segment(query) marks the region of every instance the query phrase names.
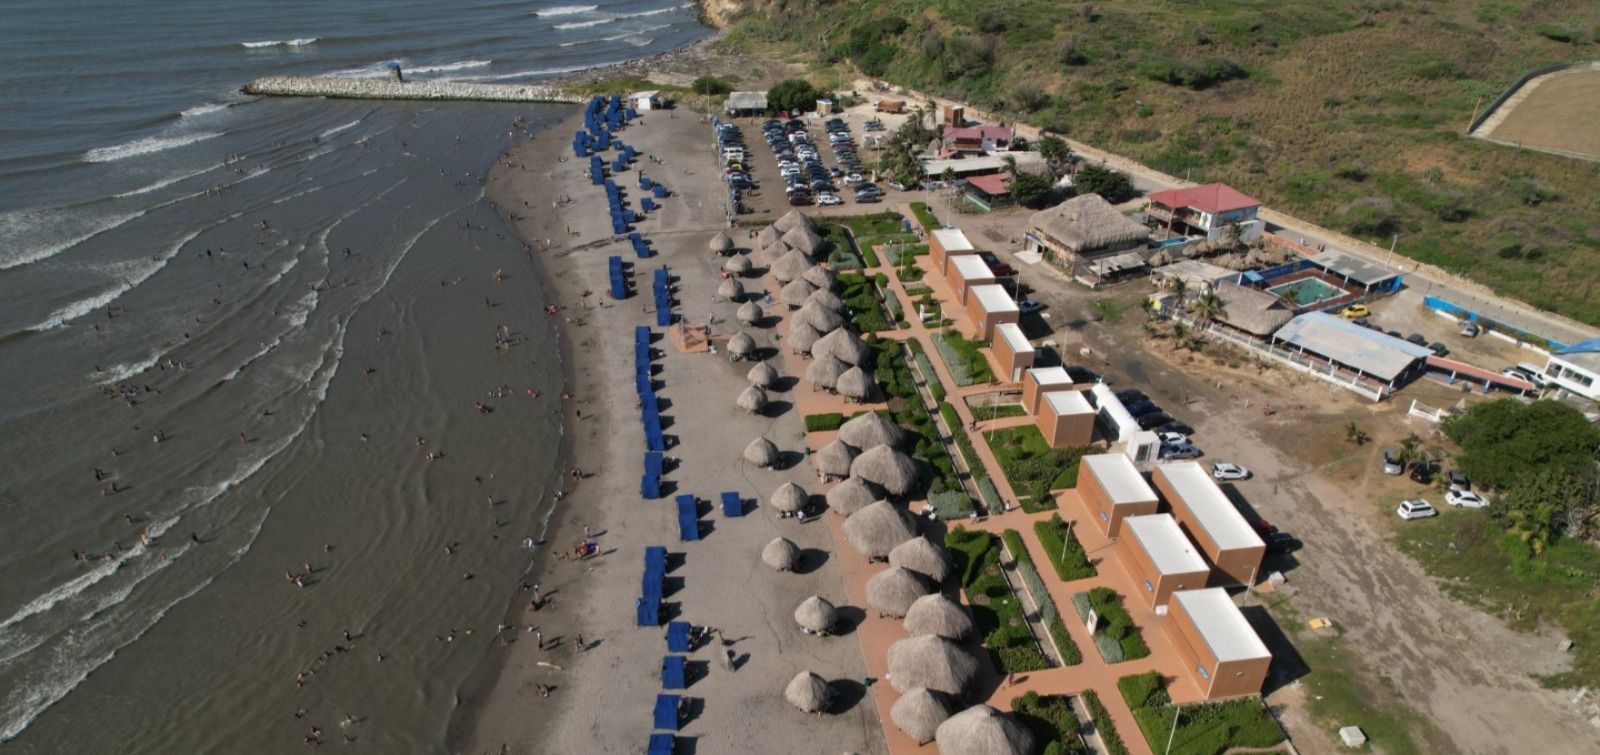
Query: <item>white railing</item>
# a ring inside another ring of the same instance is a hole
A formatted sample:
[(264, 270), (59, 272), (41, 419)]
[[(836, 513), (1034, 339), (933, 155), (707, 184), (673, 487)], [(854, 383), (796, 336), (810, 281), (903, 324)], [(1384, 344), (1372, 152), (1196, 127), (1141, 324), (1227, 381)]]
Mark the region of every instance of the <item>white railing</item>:
[(1408, 416), (1421, 418), (1431, 422), (1438, 423), (1446, 416), (1451, 413), (1447, 410), (1431, 407), (1423, 404), (1413, 399), (1408, 409)]

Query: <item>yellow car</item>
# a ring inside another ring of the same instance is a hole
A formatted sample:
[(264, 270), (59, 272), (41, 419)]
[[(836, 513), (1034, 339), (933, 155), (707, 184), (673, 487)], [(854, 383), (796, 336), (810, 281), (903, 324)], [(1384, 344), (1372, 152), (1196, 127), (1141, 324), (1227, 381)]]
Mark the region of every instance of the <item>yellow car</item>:
[(1346, 319), (1355, 319), (1365, 317), (1369, 317), (1371, 313), (1368, 307), (1363, 304), (1353, 304), (1341, 311), (1341, 315)]

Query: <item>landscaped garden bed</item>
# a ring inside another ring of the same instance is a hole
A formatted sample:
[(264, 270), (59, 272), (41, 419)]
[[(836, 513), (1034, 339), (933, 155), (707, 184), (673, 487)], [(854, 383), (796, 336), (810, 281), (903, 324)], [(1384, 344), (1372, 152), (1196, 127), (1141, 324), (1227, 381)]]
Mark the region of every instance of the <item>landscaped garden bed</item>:
[(1053, 695), (1041, 696), (1036, 692), (1030, 692), (1013, 699), (1011, 705), (1013, 715), (1033, 733), (1036, 743), (1044, 743), (1043, 755), (1082, 755), (1088, 752), (1079, 733), (1081, 723), (1071, 705), (1070, 698), (1064, 695)]
[(1048, 631), (1065, 666), (1078, 665), (1082, 660), (1081, 652), (1067, 630), (1057, 607), (1027, 550), (1020, 534), (1016, 530), (1006, 529), (1001, 537), (1016, 563), (1018, 572), (1038, 607), (1040, 619)]
[(1282, 731), (1259, 698), (1252, 697), (1231, 701), (1185, 705), (1175, 712), (1160, 672), (1152, 671), (1142, 674), (1124, 677), (1118, 681), (1118, 687), (1131, 710), (1152, 750), (1180, 755), (1219, 755), (1233, 748), (1270, 748), (1285, 740)]
[(1071, 528), (1057, 513), (1048, 520), (1034, 522), (1034, 529), (1058, 576), (1064, 583), (1097, 576), (1097, 570), (1089, 560), (1080, 541), (1076, 537)]
[(1075, 487), (1080, 459), (1086, 449), (1082, 448), (1051, 449), (1039, 429), (1031, 424), (1019, 427), (988, 431), (983, 434), (1013, 490), (1019, 497), (1018, 504), (1029, 513), (1057, 508), (1049, 490)]
[(1121, 596), (1109, 588), (1097, 587), (1087, 592), (1081, 592), (1073, 594), (1073, 602), (1081, 620), (1087, 621), (1091, 608), (1098, 616), (1098, 625), (1094, 635), (1096, 648), (1107, 663), (1116, 663), (1143, 658), (1149, 655), (1149, 650), (1143, 639), (1139, 629), (1133, 623), (1123, 604)]
[(980, 633), (996, 667), (1002, 673), (1020, 673), (1040, 670), (1050, 667), (1026, 621), (1024, 606), (1007, 582), (1000, 565), (1000, 540), (985, 531), (969, 531), (958, 525), (945, 536), (945, 544), (950, 550)]

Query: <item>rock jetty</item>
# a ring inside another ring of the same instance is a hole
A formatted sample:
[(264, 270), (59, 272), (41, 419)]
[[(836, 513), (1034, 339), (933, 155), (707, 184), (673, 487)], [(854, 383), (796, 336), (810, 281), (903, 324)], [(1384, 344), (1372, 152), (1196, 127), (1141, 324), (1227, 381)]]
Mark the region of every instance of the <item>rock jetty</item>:
[(241, 91), (252, 95), (362, 99), (407, 100), (581, 103), (584, 99), (553, 87), (535, 84), (495, 84), (440, 81), (421, 81), (409, 82), (381, 79), (276, 76), (257, 79), (244, 86)]

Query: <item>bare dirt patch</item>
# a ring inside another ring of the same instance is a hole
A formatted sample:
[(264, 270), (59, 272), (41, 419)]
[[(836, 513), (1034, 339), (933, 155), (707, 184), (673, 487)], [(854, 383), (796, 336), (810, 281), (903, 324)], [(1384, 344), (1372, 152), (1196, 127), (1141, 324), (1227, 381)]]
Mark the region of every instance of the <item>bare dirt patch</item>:
[(1600, 70), (1590, 68), (1558, 73), (1536, 79), (1525, 86), (1532, 87), (1497, 127), (1486, 136), (1494, 141), (1580, 154), (1600, 160), (1600, 131), (1592, 127), (1600, 118)]

